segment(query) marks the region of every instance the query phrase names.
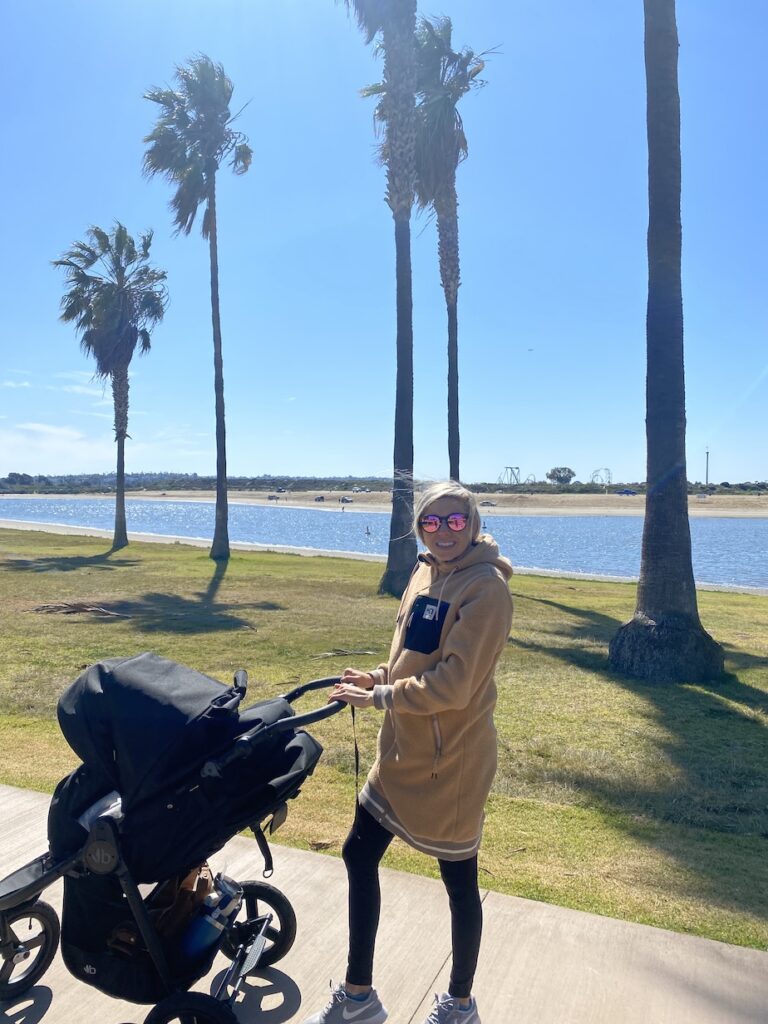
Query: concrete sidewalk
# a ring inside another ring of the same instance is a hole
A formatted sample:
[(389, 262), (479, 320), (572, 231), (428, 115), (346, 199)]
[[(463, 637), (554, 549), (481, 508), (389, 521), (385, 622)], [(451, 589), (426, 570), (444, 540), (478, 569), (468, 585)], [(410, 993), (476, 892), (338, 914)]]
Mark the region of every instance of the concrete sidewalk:
[[(751, 950), (512, 897), (486, 892), (483, 947), (475, 989), (483, 1024), (766, 1024), (768, 1020), (768, 953)], [(298, 918), (297, 942), (282, 962), (250, 981), (236, 1011), (241, 1024), (296, 1024), (326, 1003), (329, 978), (343, 978), (346, 941), (346, 879), (343, 864), (337, 858), (277, 847), (272, 882), (284, 891), (293, 904)], [(423, 1024), (435, 991), (447, 988), (450, 954), (447, 902), (441, 882), (384, 869), (382, 873), (383, 914), (377, 949), (377, 987), (393, 1024)], [(0, 1022), (22, 1024), (142, 1024), (150, 1009), (111, 999), (71, 978), (58, 955), (42, 981), (14, 1004), (0, 1004)], [(0, 786), (0, 816), (3, 838), (0, 848), (0, 877), (44, 851), (48, 796)], [(261, 877), (262, 863), (256, 844), (238, 837), (213, 859), (214, 866), (241, 880)], [(42, 896), (60, 910), (61, 882)], [(223, 958), (197, 988), (207, 992), (224, 963)]]

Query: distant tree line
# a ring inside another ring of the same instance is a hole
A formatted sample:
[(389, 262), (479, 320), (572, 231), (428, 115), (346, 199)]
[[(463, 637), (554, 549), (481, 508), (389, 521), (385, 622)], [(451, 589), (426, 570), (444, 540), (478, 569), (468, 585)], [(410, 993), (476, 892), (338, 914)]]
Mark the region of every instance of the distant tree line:
[[(257, 477), (243, 476), (228, 476), (227, 485), (230, 490), (275, 491), (283, 489), (287, 492), (292, 491), (334, 490), (347, 491), (354, 487), (378, 491), (391, 489), (391, 478), (373, 477), (294, 477), (283, 475), (262, 475)], [(27, 493), (95, 493), (114, 492), (116, 485), (116, 473), (65, 475), (31, 475), (24, 473), (13, 472), (0, 479), (0, 492)], [(216, 477), (168, 472), (125, 473), (125, 491), (216, 490)]]
[[(392, 480), (388, 477), (330, 477), (274, 475), (265, 474), (258, 476), (228, 476), (227, 483), (228, 489), (244, 491), (348, 491), (355, 487), (379, 492), (391, 490)], [(0, 477), (0, 493), (95, 493), (114, 492), (117, 481), (116, 473), (61, 475), (32, 475), (21, 472), (11, 472), (5, 477)], [(616, 493), (628, 489), (644, 495), (646, 487), (644, 482), (615, 483), (610, 485), (575, 480), (569, 484), (555, 484), (543, 481), (514, 484), (501, 484), (491, 481), (466, 484), (467, 488), (475, 493), (520, 494), (591, 494)], [(216, 490), (216, 477), (160, 471), (124, 474), (126, 491)], [(768, 493), (768, 481), (726, 482), (705, 485), (697, 481), (688, 483), (688, 494)]]

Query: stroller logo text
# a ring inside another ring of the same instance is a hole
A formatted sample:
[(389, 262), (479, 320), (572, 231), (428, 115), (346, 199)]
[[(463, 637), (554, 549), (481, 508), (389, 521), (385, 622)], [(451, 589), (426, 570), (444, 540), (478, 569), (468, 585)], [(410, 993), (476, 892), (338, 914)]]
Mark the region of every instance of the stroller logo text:
[(95, 975), (97, 973), (97, 969), (93, 965), (89, 964), (85, 964), (83, 968), (84, 973), (91, 975)]
[(96, 874), (109, 874), (117, 865), (118, 861), (117, 852), (111, 843), (97, 839), (90, 842), (86, 848), (84, 857), (87, 867)]

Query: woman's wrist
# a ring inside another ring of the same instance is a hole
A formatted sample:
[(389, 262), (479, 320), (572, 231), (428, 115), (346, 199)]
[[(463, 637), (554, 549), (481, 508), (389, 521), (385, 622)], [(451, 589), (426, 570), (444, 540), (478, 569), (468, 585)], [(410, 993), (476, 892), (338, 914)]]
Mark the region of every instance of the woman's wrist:
[(368, 674), (371, 680), (371, 686), (383, 684), (386, 682), (385, 673), (381, 668), (376, 668), (376, 669), (369, 671)]
[(377, 684), (373, 687), (372, 694), (372, 705), (378, 710), (391, 710), (393, 707), (392, 699), (393, 695), (392, 691), (392, 687), (382, 684)]

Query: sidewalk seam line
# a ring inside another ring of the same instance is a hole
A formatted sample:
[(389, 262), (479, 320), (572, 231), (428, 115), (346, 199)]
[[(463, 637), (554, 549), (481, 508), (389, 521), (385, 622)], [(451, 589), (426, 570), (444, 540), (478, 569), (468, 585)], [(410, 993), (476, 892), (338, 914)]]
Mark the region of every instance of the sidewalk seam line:
[[(442, 972), (449, 962), (453, 952), (449, 952), (433, 977), (432, 982), (428, 987), (422, 999), (422, 1001), (428, 994), (431, 988), (434, 992), (434, 985), (441, 972)], [(408, 1019), (404, 1024), (414, 1024), (416, 1014), (418, 1011), (418, 1007)], [(481, 896), (481, 904), (483, 904), (490, 892), (490, 890), (486, 890)]]

